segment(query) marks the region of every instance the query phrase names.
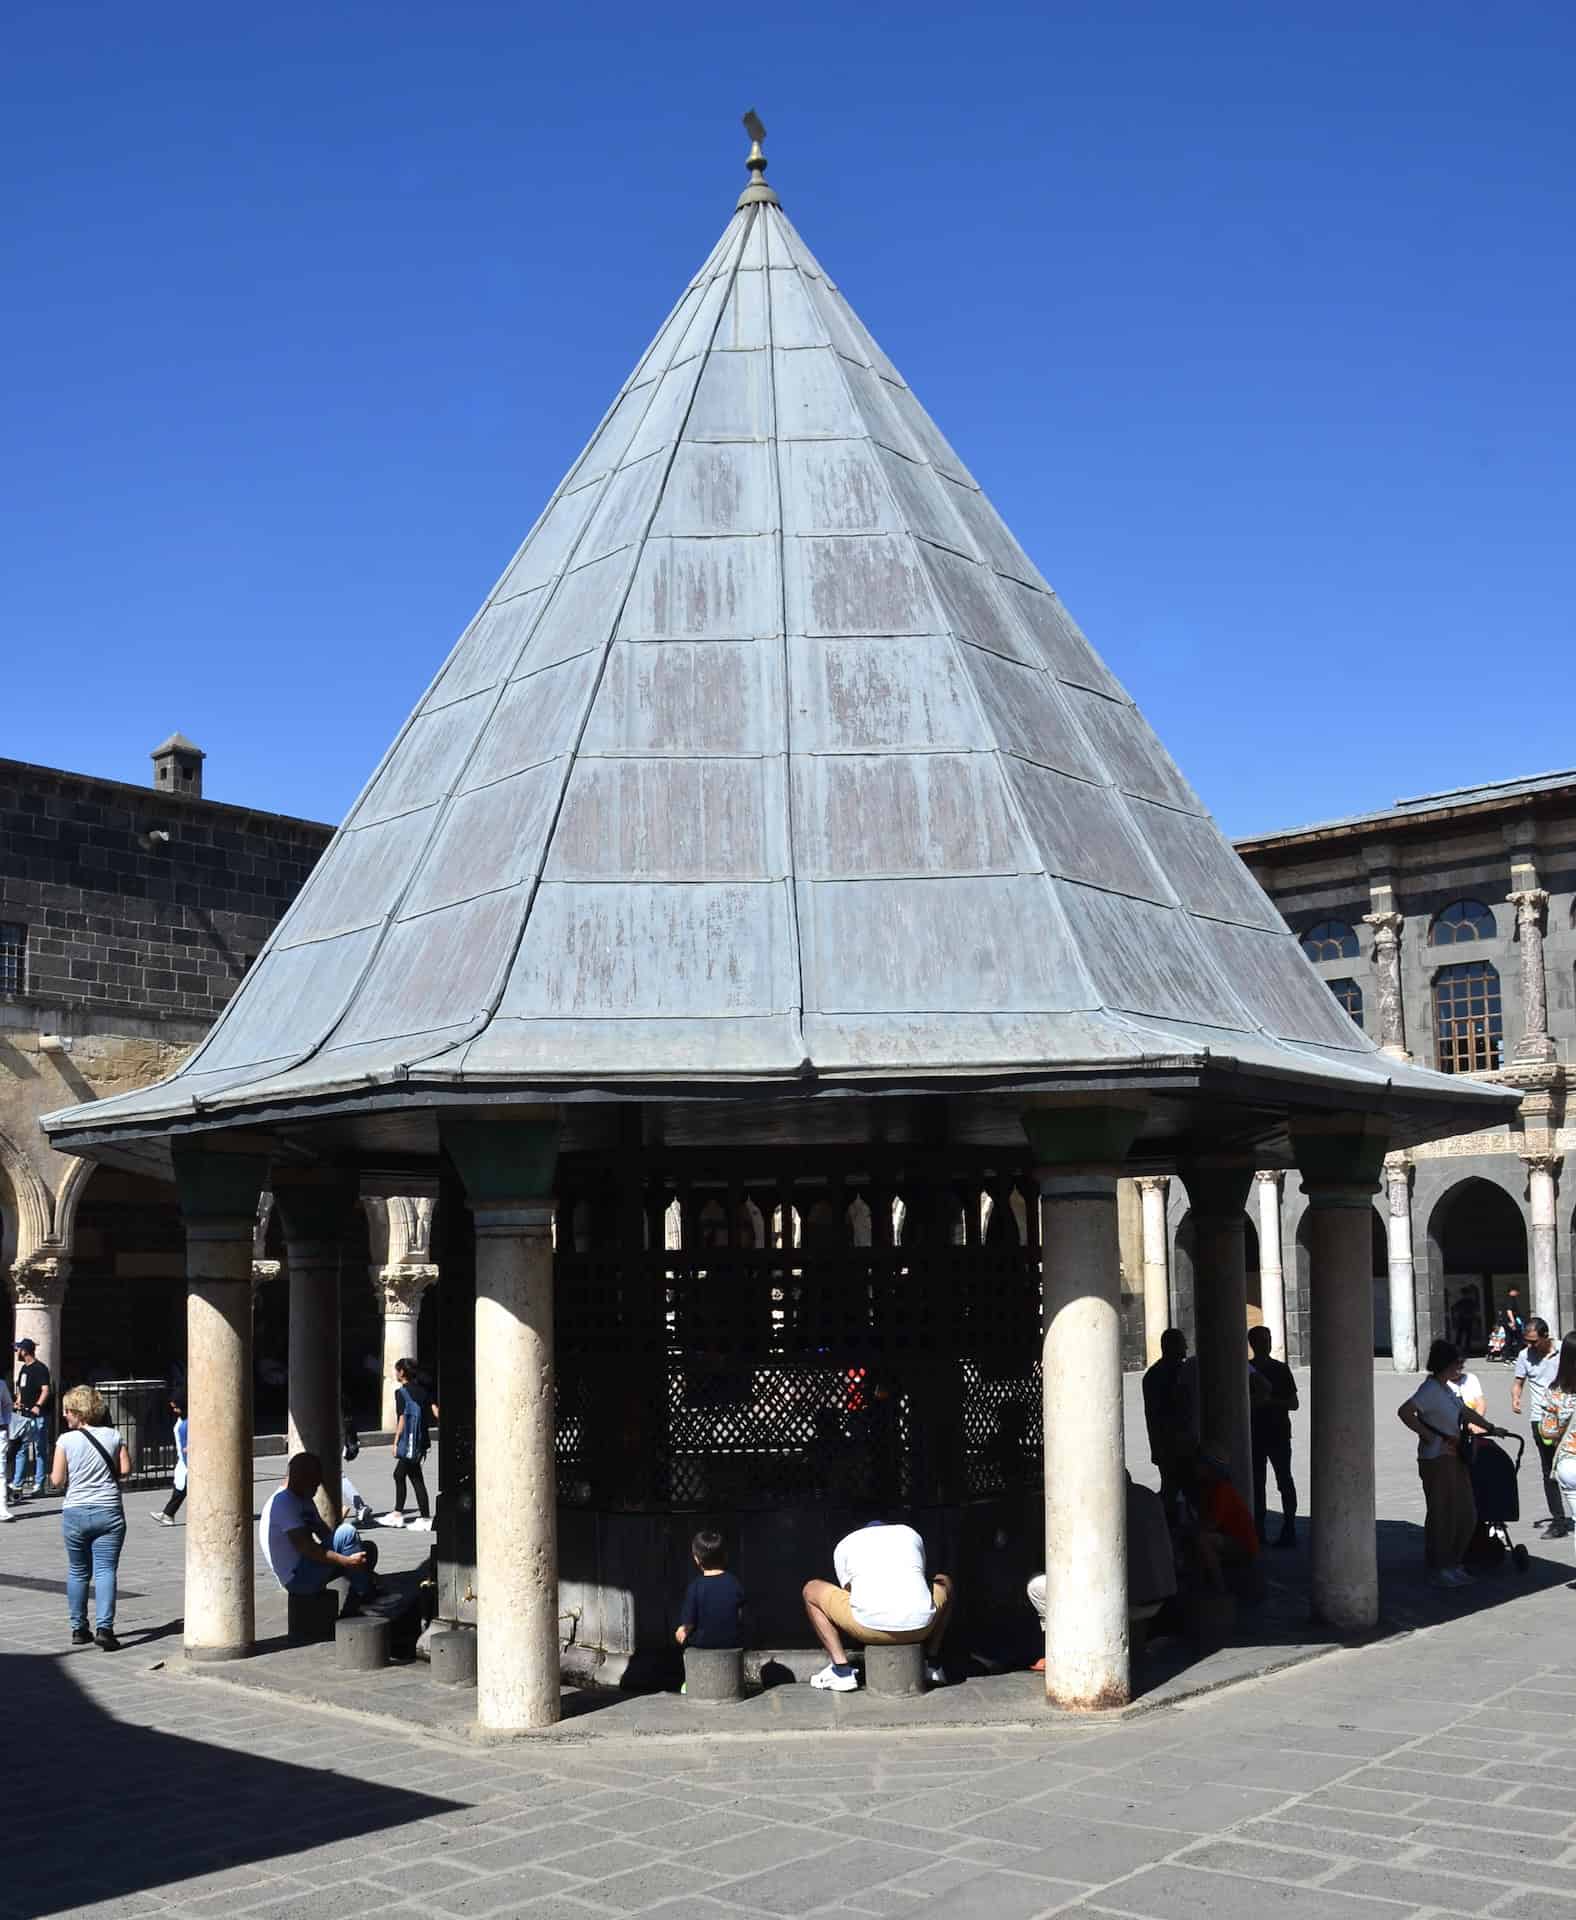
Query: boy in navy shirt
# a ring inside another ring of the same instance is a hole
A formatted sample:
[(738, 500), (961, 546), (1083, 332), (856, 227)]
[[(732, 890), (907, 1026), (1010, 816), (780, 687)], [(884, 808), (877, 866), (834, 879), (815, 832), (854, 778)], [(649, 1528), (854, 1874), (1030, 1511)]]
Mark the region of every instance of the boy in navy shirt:
[(726, 1569), (723, 1536), (718, 1532), (704, 1528), (692, 1537), (692, 1557), (699, 1572), (687, 1588), (675, 1637), (679, 1645), (705, 1649), (734, 1648), (742, 1645), (740, 1616), (744, 1598), (740, 1582)]

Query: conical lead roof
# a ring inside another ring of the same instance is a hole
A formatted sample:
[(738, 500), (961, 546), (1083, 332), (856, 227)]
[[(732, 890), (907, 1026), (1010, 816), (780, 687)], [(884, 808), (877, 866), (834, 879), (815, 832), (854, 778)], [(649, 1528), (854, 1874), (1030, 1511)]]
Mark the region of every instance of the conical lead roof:
[(753, 188), (381, 763), (228, 1010), (185, 1068), (165, 1085), (55, 1117), (51, 1130), (268, 1105), (344, 1089), (751, 1082), (930, 1084), (937, 1076), (1020, 1079), (1214, 1055), (1321, 1081), (1443, 1083), (1380, 1058), (1334, 1000), (1134, 706), (768, 192)]

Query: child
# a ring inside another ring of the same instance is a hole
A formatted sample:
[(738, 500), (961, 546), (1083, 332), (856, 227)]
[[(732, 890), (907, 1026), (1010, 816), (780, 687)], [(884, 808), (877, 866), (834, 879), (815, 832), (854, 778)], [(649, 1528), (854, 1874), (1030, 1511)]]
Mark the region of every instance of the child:
[(738, 1579), (726, 1569), (723, 1536), (718, 1532), (704, 1528), (693, 1536), (691, 1546), (693, 1562), (699, 1571), (687, 1589), (675, 1638), (679, 1645), (706, 1649), (733, 1648), (741, 1646), (741, 1612), (745, 1598)]

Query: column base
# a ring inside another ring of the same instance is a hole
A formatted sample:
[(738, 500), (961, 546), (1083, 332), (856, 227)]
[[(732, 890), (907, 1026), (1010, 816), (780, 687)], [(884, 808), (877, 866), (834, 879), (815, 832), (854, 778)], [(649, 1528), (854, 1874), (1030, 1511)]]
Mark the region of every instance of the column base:
[(204, 1664), (244, 1659), (252, 1656), (256, 1650), (255, 1643), (248, 1643), (230, 1647), (199, 1648), (187, 1647), (183, 1649), (183, 1659), (191, 1664)]

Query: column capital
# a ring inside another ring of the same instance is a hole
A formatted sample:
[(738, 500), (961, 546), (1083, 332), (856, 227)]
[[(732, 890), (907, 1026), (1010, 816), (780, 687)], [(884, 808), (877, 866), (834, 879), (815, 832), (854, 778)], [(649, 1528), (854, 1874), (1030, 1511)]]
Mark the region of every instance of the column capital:
[(1031, 1106), (1023, 1111), (1020, 1119), (1034, 1156), (1037, 1178), (1084, 1169), (1114, 1172), (1121, 1167), (1146, 1115), (1141, 1107), (1059, 1105), (1055, 1106)]
[(1515, 906), (1518, 930), (1530, 927), (1541, 932), (1543, 915), (1551, 898), (1548, 890), (1538, 887), (1513, 890), (1507, 896), (1508, 901)]
[(496, 1227), (484, 1228), (484, 1217), (518, 1208), (551, 1208), (561, 1131), (558, 1109), (550, 1107), (520, 1107), (440, 1114), (439, 1123), (442, 1144), (459, 1175), (480, 1232), (502, 1230)]
[(359, 1178), (337, 1169), (286, 1171), (276, 1170), (272, 1186), (274, 1203), (287, 1243), (331, 1243), (336, 1246), (360, 1199)]
[(15, 1306), (49, 1309), (59, 1308), (63, 1303), (71, 1270), (70, 1256), (44, 1248), (15, 1262), (9, 1270)]
[(1563, 1154), (1558, 1152), (1531, 1152), (1519, 1156), (1530, 1173), (1535, 1172), (1558, 1176), (1563, 1166)]
[(1262, 1187), (1273, 1186), (1278, 1189), (1286, 1176), (1284, 1170), (1276, 1168), (1256, 1169), (1253, 1177), (1256, 1185)]
[[(252, 1242), (259, 1217), (259, 1197), (268, 1183), (269, 1155), (252, 1148), (208, 1147), (190, 1139), (173, 1139), (170, 1149), (179, 1204), (189, 1234), (197, 1222), (215, 1222), (205, 1237), (243, 1237)], [(223, 1221), (222, 1234), (216, 1227)]]
[(1136, 1177), (1136, 1185), (1141, 1193), (1158, 1193), (1163, 1197), (1168, 1195), (1171, 1179), (1170, 1175), (1145, 1175)]
[(1373, 911), (1362, 916), (1362, 922), (1373, 930), (1376, 946), (1394, 947), (1398, 945), (1405, 922), (1405, 915), (1396, 910)]
[(1333, 1208), (1369, 1205), (1378, 1186), (1389, 1146), (1389, 1121), (1381, 1116), (1354, 1114), (1311, 1114), (1291, 1117), (1292, 1146), (1310, 1205)]
[(284, 1270), (281, 1261), (254, 1259), (251, 1264), (250, 1279), (254, 1296), (261, 1286), (278, 1279)]
[(1215, 1163), (1206, 1159), (1185, 1164), (1179, 1170), (1195, 1218), (1244, 1218), (1249, 1193), (1256, 1177), (1256, 1170), (1248, 1163)]
[(412, 1318), (418, 1313), (422, 1294), (439, 1279), (439, 1267), (435, 1264), (403, 1264), (371, 1268), (372, 1288), (380, 1306), (388, 1316)]

